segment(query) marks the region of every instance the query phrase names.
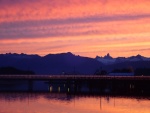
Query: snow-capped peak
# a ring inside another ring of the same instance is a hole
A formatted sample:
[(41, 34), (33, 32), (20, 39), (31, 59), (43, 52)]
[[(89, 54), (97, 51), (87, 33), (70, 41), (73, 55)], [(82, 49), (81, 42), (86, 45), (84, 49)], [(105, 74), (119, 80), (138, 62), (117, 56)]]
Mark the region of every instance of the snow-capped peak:
[(96, 59), (97, 60), (102, 63), (106, 65), (109, 65), (115, 63), (116, 59), (113, 59), (110, 55), (109, 53), (103, 57), (101, 57), (97, 56)]
[(112, 58), (109, 53), (103, 57), (101, 57), (97, 56), (96, 59), (98, 61), (106, 65), (110, 65), (111, 64), (123, 62), (128, 61), (132, 62), (137, 61), (150, 61), (150, 58), (147, 58), (142, 56), (138, 54), (137, 56), (132, 56), (127, 58), (123, 57)]

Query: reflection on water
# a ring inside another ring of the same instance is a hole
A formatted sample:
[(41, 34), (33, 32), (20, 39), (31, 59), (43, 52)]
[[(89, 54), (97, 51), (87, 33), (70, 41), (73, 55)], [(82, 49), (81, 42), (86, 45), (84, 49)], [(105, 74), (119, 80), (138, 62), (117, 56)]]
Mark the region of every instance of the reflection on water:
[(1, 91), (0, 96), (0, 113), (101, 113), (149, 113), (150, 111), (150, 98), (138, 97), (118, 97), (104, 96), (96, 95), (98, 96), (88, 95), (69, 95), (66, 93), (2, 93)]
[(83, 81), (85, 80), (79, 81), (60, 81), (56, 80), (50, 81), (29, 81), (21, 80), (23, 81), (10, 80), (12, 81), (4, 80), (0, 80), (0, 113), (101, 113), (150, 113), (150, 89), (149, 85), (149, 81), (143, 82), (144, 83), (139, 82), (127, 81), (124, 82), (120, 81), (101, 81), (97, 80), (93, 81)]
[(91, 80), (65, 80), (61, 79), (63, 80), (46, 80), (48, 81), (36, 80), (0, 80), (0, 92), (19, 92), (42, 92), (61, 93), (80, 94), (91, 94), (116, 95), (138, 95), (138, 96), (142, 95), (149, 96), (150, 94), (150, 87), (146, 87), (149, 86), (149, 80), (147, 81), (129, 81), (123, 80), (125, 81), (117, 80), (119, 81), (107, 80), (99, 81), (99, 79)]

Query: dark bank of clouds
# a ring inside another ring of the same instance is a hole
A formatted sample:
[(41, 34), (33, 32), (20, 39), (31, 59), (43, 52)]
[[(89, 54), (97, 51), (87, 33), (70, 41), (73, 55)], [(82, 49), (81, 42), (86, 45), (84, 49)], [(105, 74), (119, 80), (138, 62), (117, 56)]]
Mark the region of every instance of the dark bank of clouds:
[(0, 4), (3, 5), (10, 5), (17, 4), (32, 3), (45, 2), (55, 4), (53, 3), (58, 3), (67, 4), (79, 2), (82, 4), (88, 3), (89, 2), (93, 2), (97, 1), (103, 4), (105, 4), (110, 0), (89, 0), (91, 1), (87, 0), (0, 0)]
[(15, 15), (16, 17), (17, 18), (24, 16), (28, 19), (22, 21), (18, 19), (17, 21), (13, 21), (9, 22), (5, 21), (0, 23), (0, 39), (8, 39), (29, 38), (49, 37), (53, 37), (60, 36), (60, 37), (67, 36), (72, 36), (96, 34), (100, 34), (107, 33), (107, 31), (102, 31), (96, 28), (93, 26), (97, 27), (96, 23), (110, 22), (115, 21), (124, 21), (141, 19), (146, 18), (150, 18), (150, 14), (137, 14), (135, 15), (133, 14), (107, 16), (101, 15), (97, 15), (91, 16), (90, 14), (87, 16), (61, 19), (62, 18), (52, 19), (30, 20), (29, 18), (33, 16), (41, 17), (39, 16), (41, 15), (37, 12), (36, 11), (35, 7), (39, 6), (37, 5), (36, 4), (33, 8), (31, 4), (35, 4), (40, 3), (40, 7), (41, 6), (45, 4), (50, 7), (47, 10), (49, 11), (58, 7), (68, 7), (68, 5), (73, 4), (80, 4), (82, 5), (87, 4), (92, 1), (93, 2), (98, 1), (104, 5), (108, 3), (110, 1), (108, 0), (58, 0), (0, 0), (0, 9), (4, 8), (2, 7), (8, 7), (3, 11), (7, 13), (1, 16), (0, 14), (0, 18), (13, 18), (10, 16), (14, 16), (14, 15), (8, 14), (7, 11), (9, 11), (9, 6), (13, 6), (18, 5), (19, 8), (24, 7), (30, 7), (33, 12), (35, 11), (38, 14), (31, 14), (30, 16), (29, 12), (25, 12), (25, 14), (23, 14), (19, 9), (19, 12)]
[[(0, 23), (0, 39), (7, 39), (11, 38), (15, 39), (20, 38), (31, 38), (46, 37), (65, 36), (69, 36), (93, 34), (102, 34), (108, 32), (106, 31), (101, 31), (93, 28), (94, 25), (96, 28), (96, 23), (108, 22), (117, 21), (124, 21), (141, 19), (146, 18), (150, 18), (150, 14), (140, 14), (138, 15), (122, 15), (104, 16), (98, 15), (79, 18), (78, 17), (76, 18), (58, 19), (54, 19), (38, 20), (17, 21), (13, 22), (4, 22)], [(92, 29), (89, 28), (92, 27)]]
[(42, 0), (0, 0), (0, 4), (1, 6), (4, 5), (2, 6), (7, 5), (8, 7), (8, 5), (21, 4), (28, 3), (26, 2), (33, 3), (40, 2)]

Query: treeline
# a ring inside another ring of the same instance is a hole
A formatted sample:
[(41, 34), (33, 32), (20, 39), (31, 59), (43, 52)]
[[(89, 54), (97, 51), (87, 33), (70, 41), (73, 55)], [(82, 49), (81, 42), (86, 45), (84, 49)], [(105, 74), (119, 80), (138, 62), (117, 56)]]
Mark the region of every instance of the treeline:
[[(0, 75), (34, 75), (36, 74), (32, 71), (28, 70), (22, 70), (12, 67), (0, 67)], [(134, 73), (135, 76), (150, 76), (150, 68), (138, 68), (134, 70), (132, 69), (134, 68), (124, 68), (122, 69), (115, 69), (110, 73)], [(107, 75), (109, 74), (106, 70), (102, 69), (97, 69), (95, 73), (93, 74), (96, 75)]]
[(134, 72), (133, 68), (124, 68), (122, 69), (115, 69), (111, 72), (114, 73), (130, 73)]
[(137, 68), (134, 72), (135, 75), (138, 76), (150, 76), (150, 68)]
[(36, 74), (32, 71), (28, 71), (17, 69), (13, 67), (1, 67), (0, 70), (0, 75), (33, 75)]
[(134, 73), (135, 76), (150, 76), (150, 68), (138, 68), (134, 69), (131, 67), (128, 68), (116, 69), (115, 69), (110, 72), (108, 72), (105, 70), (101, 69), (97, 69), (95, 73), (93, 74), (96, 75), (108, 75), (110, 73)]

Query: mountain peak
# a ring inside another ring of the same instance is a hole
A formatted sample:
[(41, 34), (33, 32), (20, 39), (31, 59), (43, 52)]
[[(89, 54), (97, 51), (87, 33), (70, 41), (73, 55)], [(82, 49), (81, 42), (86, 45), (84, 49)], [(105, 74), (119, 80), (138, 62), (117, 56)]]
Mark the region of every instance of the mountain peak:
[(71, 55), (72, 56), (73, 55), (74, 57), (74, 54), (70, 52), (65, 53), (63, 54)]
[(136, 57), (140, 58), (144, 56), (141, 55), (139, 53)]
[(108, 54), (104, 56), (104, 59), (114, 59), (110, 56), (109, 52)]

